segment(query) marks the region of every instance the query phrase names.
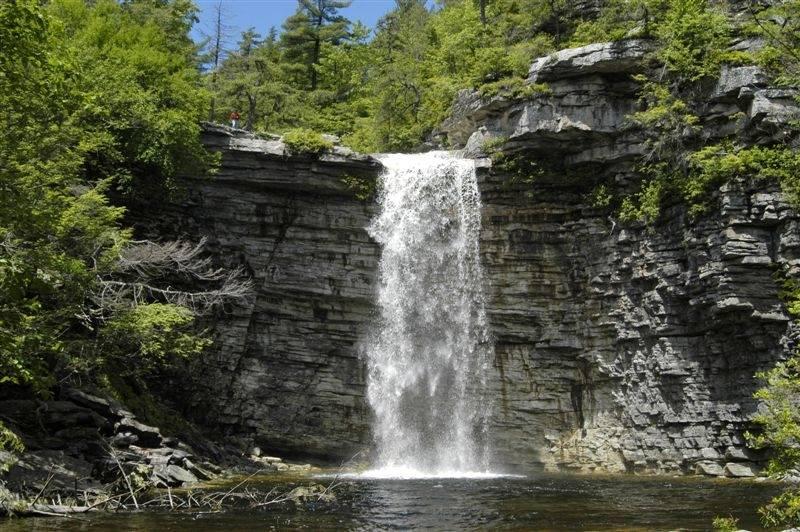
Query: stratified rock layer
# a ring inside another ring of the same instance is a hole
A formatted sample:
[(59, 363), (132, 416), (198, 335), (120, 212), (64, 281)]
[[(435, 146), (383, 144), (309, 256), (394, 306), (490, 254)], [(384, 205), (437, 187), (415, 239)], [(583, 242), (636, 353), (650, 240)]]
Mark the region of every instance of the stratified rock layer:
[(758, 386), (754, 373), (769, 368), (788, 352), (789, 319), (779, 299), (773, 274), (779, 264), (792, 266), (800, 255), (796, 216), (775, 189), (754, 189), (741, 182), (727, 187), (720, 193), (720, 214), (692, 224), (682, 208), (673, 208), (655, 230), (622, 228), (600, 211), (586, 207), (581, 194), (560, 184), (540, 184), (527, 190), (504, 187), (505, 181), (488, 175), (484, 181), (484, 213), (483, 250), (489, 284), (489, 315), (496, 341), (495, 424), (496, 455), (502, 462), (519, 466), (540, 463), (551, 469), (657, 472), (694, 472), (697, 463), (726, 465), (725, 454), (738, 453), (743, 461), (762, 457), (742, 455), (743, 433), (757, 405), (751, 396)]
[(215, 429), (219, 433), (251, 441), (267, 450), (327, 457), (347, 455), (366, 441), (368, 422), (363, 393), (365, 374), (356, 346), (372, 316), (375, 274), (380, 251), (365, 231), (373, 207), (355, 199), (342, 180), (346, 177), (375, 178), (381, 167), (377, 160), (339, 148), (324, 156), (290, 155), (280, 141), (262, 139), (223, 127), (207, 127), (203, 142), (222, 153), (221, 168), (215, 177), (186, 180), (187, 196), (178, 204), (159, 208), (159, 220), (145, 216), (142, 225), (164, 237), (208, 238), (208, 248), (225, 266), (243, 266), (255, 283), (254, 295), (246, 302), (214, 318), (215, 349), (194, 366), (187, 414)]
[[(501, 165), (482, 165), (483, 253), (489, 285), (489, 313), (496, 340), (495, 435), (498, 460), (518, 467), (538, 463), (550, 469), (656, 472), (684, 472), (740, 476), (735, 461), (760, 461), (762, 456), (744, 453), (744, 435), (755, 409), (756, 372), (770, 368), (791, 351), (792, 325), (779, 298), (775, 271), (797, 273), (798, 243), (797, 216), (774, 184), (733, 181), (714, 194), (708, 214), (691, 220), (683, 206), (671, 206), (652, 228), (620, 224), (609, 210), (589, 207), (589, 194), (598, 182), (625, 193), (641, 179), (634, 167), (647, 148), (646, 134), (627, 118), (637, 107), (638, 84), (632, 76), (646, 69), (647, 41), (633, 40), (562, 51), (534, 62), (528, 81), (547, 82), (549, 90), (527, 100), (483, 99), (476, 93), (462, 92), (443, 130), (454, 144), (465, 143), (468, 152), (480, 157), (487, 139), (504, 152)], [(707, 143), (736, 134), (742, 142), (762, 143), (787, 136), (786, 121), (800, 116), (792, 91), (770, 89), (757, 66), (725, 67), (696, 108)]]
[[(792, 350), (795, 330), (778, 296), (775, 271), (798, 274), (800, 237), (798, 218), (774, 183), (733, 181), (714, 193), (709, 213), (692, 220), (681, 205), (672, 205), (653, 228), (618, 224), (610, 211), (587, 206), (589, 193), (599, 181), (627, 191), (638, 181), (634, 165), (646, 148), (645, 135), (625, 118), (637, 108), (637, 84), (632, 75), (642, 71), (649, 43), (636, 40), (560, 52), (533, 64), (530, 82), (546, 82), (550, 90), (527, 100), (486, 99), (463, 91), (441, 133), (479, 159), (483, 209), (482, 258), (486, 273), (487, 309), (496, 343), (494, 370), (488, 378), (494, 410), (492, 436), (498, 465), (589, 471), (680, 472), (738, 477), (754, 472), (763, 457), (746, 451), (743, 436), (755, 410), (756, 372), (772, 367)], [(345, 176), (373, 177), (381, 170), (377, 161), (340, 150), (320, 158), (289, 155), (278, 140), (262, 140), (225, 128), (208, 128), (205, 141), (223, 154), (221, 172), (213, 179), (189, 179), (187, 198), (160, 217), (162, 236), (208, 237), (211, 250), (227, 265), (244, 265), (255, 281), (256, 292), (249, 302), (215, 319), (216, 347), (193, 372), (190, 414), (228, 435), (248, 439), (267, 450), (344, 458), (369, 443), (369, 411), (364, 399), (365, 374), (358, 347), (372, 320), (379, 249), (364, 230), (373, 213), (373, 206), (355, 200), (342, 183)], [(710, 86), (699, 112), (705, 138), (712, 142), (735, 133), (744, 142), (765, 142), (787, 136), (786, 121), (800, 116), (792, 91), (771, 89), (757, 67), (725, 67), (716, 86)], [(499, 139), (507, 162), (520, 155), (551, 170), (529, 183), (517, 169), (492, 166), (482, 155), (484, 141)]]

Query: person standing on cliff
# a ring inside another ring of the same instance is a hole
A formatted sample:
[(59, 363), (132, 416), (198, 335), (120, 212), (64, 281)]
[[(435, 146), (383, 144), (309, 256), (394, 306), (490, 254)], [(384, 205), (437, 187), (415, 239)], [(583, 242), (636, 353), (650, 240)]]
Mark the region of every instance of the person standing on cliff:
[(232, 128), (237, 128), (239, 119), (240, 119), (240, 115), (237, 111), (232, 111), (229, 116)]

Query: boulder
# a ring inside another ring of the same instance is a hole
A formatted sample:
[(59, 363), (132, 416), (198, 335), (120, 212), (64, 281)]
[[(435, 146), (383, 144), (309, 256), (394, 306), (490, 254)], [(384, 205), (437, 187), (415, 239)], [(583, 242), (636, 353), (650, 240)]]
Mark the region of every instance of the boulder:
[(758, 89), (766, 86), (767, 82), (766, 76), (760, 67), (751, 65), (746, 66), (724, 66), (721, 71), (720, 76), (710, 98), (719, 99), (729, 98), (732, 99), (737, 99), (745, 97), (752, 97), (754, 92)]
[(168, 465), (158, 465), (153, 468), (152, 477), (154, 482), (158, 483), (159, 481), (170, 487), (178, 487), (198, 481), (198, 478), (192, 473), (186, 469), (177, 465), (172, 464)]
[(730, 446), (726, 449), (725, 458), (728, 462), (749, 462), (756, 461), (763, 458), (762, 454), (746, 448)]
[(81, 406), (90, 409), (104, 417), (109, 418), (119, 418), (125, 415), (132, 415), (119, 404), (109, 399), (100, 397), (72, 388), (65, 388), (60, 393), (61, 397)]
[(715, 462), (698, 462), (695, 466), (695, 474), (701, 475), (718, 477), (724, 475), (724, 471), (721, 465)]
[(131, 417), (125, 416), (115, 426), (115, 432), (120, 433), (128, 433), (137, 436), (137, 444), (142, 447), (148, 447), (152, 448), (159, 447), (162, 442), (162, 437), (158, 428), (146, 425)]
[(596, 43), (581, 47), (562, 50), (536, 60), (529, 69), (528, 79), (529, 83), (540, 83), (555, 79), (561, 79), (598, 74), (608, 74), (631, 73), (642, 71), (645, 55), (654, 49), (653, 41), (641, 39), (629, 39), (620, 41), (601, 43)]
[[(22, 454), (9, 470), (6, 480), (8, 488), (14, 491), (25, 493), (42, 489), (46, 485), (51, 489), (74, 490), (96, 490), (100, 486), (92, 477), (94, 465), (87, 461), (57, 450), (43, 450), (41, 451), (29, 451)], [(52, 475), (52, 478), (48, 484), (47, 479)]]
[(753, 464), (746, 463), (728, 462), (724, 468), (724, 474), (728, 477), (741, 478), (756, 477), (760, 472), (760, 468)]
[(800, 104), (798, 104), (797, 97), (799, 93), (797, 89), (780, 89), (768, 88), (755, 91), (747, 114), (750, 119), (749, 127), (762, 135), (771, 135), (771, 139), (780, 140), (788, 133), (788, 124), (795, 120), (800, 119)]
[(187, 458), (183, 462), (183, 467), (195, 476), (200, 480), (210, 480), (215, 476), (213, 472), (197, 465)]

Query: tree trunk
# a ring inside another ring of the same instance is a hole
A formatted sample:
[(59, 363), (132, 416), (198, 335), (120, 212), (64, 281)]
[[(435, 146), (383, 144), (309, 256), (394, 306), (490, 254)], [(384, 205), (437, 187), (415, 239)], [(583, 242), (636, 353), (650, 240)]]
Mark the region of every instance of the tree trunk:
[(245, 127), (246, 130), (251, 131), (253, 130), (256, 112), (256, 98), (249, 94), (247, 95), (248, 101), (248, 112), (247, 121)]
[(213, 70), (211, 84), (211, 101), (209, 121), (213, 122), (216, 114), (216, 101), (217, 73), (221, 54), (222, 28), (222, 4), (221, 1), (217, 4), (216, 11), (217, 16), (216, 18), (214, 42), (213, 55), (214, 55)]
[(319, 62), (321, 50), (321, 39), (320, 35), (323, 21), (323, 16), (322, 7), (320, 6), (320, 10), (316, 22), (314, 45), (312, 56), (310, 77), (311, 79), (311, 90), (316, 90), (318, 81), (317, 76), (316, 66)]
[(316, 90), (318, 81), (317, 80), (317, 72), (315, 68), (319, 61), (321, 45), (320, 39), (316, 38), (314, 42), (314, 49), (312, 57), (311, 70), (310, 74), (311, 76), (311, 90)]

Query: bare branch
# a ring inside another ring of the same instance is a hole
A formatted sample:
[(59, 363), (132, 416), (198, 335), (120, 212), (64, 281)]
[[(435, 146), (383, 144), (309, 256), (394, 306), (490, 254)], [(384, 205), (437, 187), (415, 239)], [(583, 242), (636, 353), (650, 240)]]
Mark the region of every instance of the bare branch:
[(205, 314), (227, 302), (245, 298), (253, 291), (253, 282), (246, 276), (242, 267), (227, 269), (213, 266), (211, 257), (202, 255), (207, 240), (203, 238), (196, 244), (182, 240), (159, 242), (147, 240), (132, 242), (119, 254), (116, 271), (109, 276), (99, 278), (98, 289), (93, 296), (99, 308), (98, 316), (101, 320), (117, 311), (131, 308), (154, 301), (176, 304), (187, 308), (197, 315)]
[(241, 277), (241, 271), (237, 269), (229, 272), (227, 277), (220, 288), (196, 292), (174, 289), (170, 287), (162, 288), (143, 282), (132, 282), (112, 280), (101, 280), (101, 289), (99, 295), (99, 303), (104, 308), (110, 308), (127, 306), (135, 307), (154, 300), (167, 302), (191, 309), (196, 314), (204, 314), (229, 301), (245, 298), (252, 292), (253, 287), (252, 280)]

